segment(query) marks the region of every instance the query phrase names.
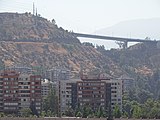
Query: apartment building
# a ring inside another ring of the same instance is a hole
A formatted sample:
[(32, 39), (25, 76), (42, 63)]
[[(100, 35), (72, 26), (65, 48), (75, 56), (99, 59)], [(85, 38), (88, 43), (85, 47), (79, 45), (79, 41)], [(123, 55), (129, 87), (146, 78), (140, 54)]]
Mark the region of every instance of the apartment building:
[(45, 78), (50, 79), (48, 80), (55, 82), (53, 81), (64, 80), (69, 80), (70, 78), (70, 70), (66, 69), (67, 68), (63, 68), (57, 67), (59, 68), (54, 68), (46, 71)]
[(32, 109), (36, 110), (39, 114), (41, 110), (41, 76), (37, 75), (25, 74), (21, 74), (15, 71), (2, 71), (0, 75), (0, 111), (7, 113), (13, 113), (18, 114), (21, 109), (30, 107)]
[(113, 110), (116, 104), (119, 105), (120, 109), (122, 109), (122, 81), (118, 80), (107, 79), (103, 78), (104, 79), (96, 78), (82, 78), (82, 80), (77, 82), (77, 101), (80, 106), (84, 106), (86, 105), (92, 107), (93, 110), (95, 110), (99, 108), (100, 106), (104, 109), (108, 109), (110, 106), (112, 110)]
[(107, 109), (106, 108), (110, 100), (110, 91), (106, 91), (109, 90), (111, 90), (106, 87), (109, 87), (110, 88), (110, 85), (107, 86), (105, 81), (108, 79), (104, 80), (103, 80), (95, 78), (83, 78), (82, 80), (77, 82), (77, 100), (79, 105), (82, 106), (88, 106), (92, 108), (92, 110), (96, 110), (97, 109), (101, 106), (103, 109)]
[(122, 109), (122, 80), (112, 79), (110, 81), (106, 81), (109, 82), (111, 85), (111, 109), (113, 110), (116, 104), (117, 105), (118, 105), (121, 111)]
[(75, 79), (71, 79), (73, 80), (61, 80), (57, 81), (56, 86), (56, 94), (58, 97), (58, 101), (59, 105), (58, 109), (59, 113), (63, 114), (68, 108), (73, 108), (73, 110), (76, 106), (77, 98), (77, 86), (76, 82), (77, 80)]
[(19, 73), (17, 73), (13, 71), (6, 71), (2, 73), (1, 76), (1, 80), (0, 78), (1, 83), (3, 86), (1, 88), (2, 95), (1, 98), (1, 111), (7, 113), (17, 113), (19, 109), (19, 97), (18, 82)]
[(41, 92), (42, 98), (43, 98), (47, 97), (49, 92), (51, 88), (55, 89), (55, 83), (54, 83), (51, 81), (47, 79), (43, 79), (41, 82)]
[(30, 106), (30, 75), (28, 74), (20, 74), (18, 78), (18, 83), (19, 97), (19, 109), (26, 108), (29, 106)]
[[(41, 107), (42, 98), (41, 95), (41, 76), (39, 75), (31, 75), (30, 78), (30, 96), (31, 104), (30, 102), (31, 110), (33, 108), (34, 110), (35, 108), (40, 115)], [(35, 114), (37, 114), (36, 112)]]

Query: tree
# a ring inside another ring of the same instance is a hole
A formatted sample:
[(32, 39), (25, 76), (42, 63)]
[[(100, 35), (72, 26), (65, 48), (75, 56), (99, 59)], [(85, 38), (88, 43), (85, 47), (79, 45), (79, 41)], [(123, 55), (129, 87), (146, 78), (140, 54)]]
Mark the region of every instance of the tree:
[(50, 85), (50, 90), (47, 97), (43, 99), (43, 101), (42, 110), (46, 112), (47, 114), (48, 110), (50, 110), (52, 114), (57, 115), (58, 113), (58, 97), (56, 96), (54, 88), (53, 89)]
[(142, 111), (140, 106), (136, 105), (134, 105), (132, 117), (135, 118), (140, 118), (142, 115)]
[(75, 116), (74, 115), (74, 112), (72, 108), (68, 108), (65, 112), (65, 115), (71, 117)]
[(38, 112), (36, 108), (36, 107), (35, 103), (36, 105), (35, 101), (31, 101), (30, 107), (30, 111), (31, 110), (33, 115), (39, 116)]
[(121, 116), (121, 111), (118, 105), (116, 104), (113, 112), (113, 116), (116, 118), (120, 118)]
[(5, 117), (5, 114), (2, 112), (0, 112), (0, 117)]
[(53, 18), (52, 20), (52, 24), (56, 25), (56, 22)]
[(41, 114), (42, 117), (45, 117), (46, 116), (46, 112), (44, 111), (42, 111)]
[(127, 118), (128, 116), (130, 118), (132, 115), (131, 110), (132, 106), (130, 101), (125, 102), (127, 103), (122, 103), (124, 104), (123, 107), (123, 109), (126, 116), (127, 114)]
[(106, 116), (105, 115), (103, 108), (100, 106), (95, 114), (98, 118)]
[(82, 110), (82, 117), (85, 118), (86, 118), (91, 115), (92, 117), (93, 113), (90, 107), (88, 106), (84, 106)]
[(76, 117), (82, 117), (82, 114), (79, 110), (76, 115)]
[(22, 117), (30, 117), (28, 116), (32, 115), (32, 112), (30, 108), (22, 108), (20, 111)]
[(94, 48), (95, 47), (92, 43), (88, 42), (83, 42), (82, 44), (85, 46), (90, 46)]
[(104, 51), (105, 51), (105, 46), (103, 45), (98, 46), (100, 45), (96, 45), (96, 49), (101, 52)]

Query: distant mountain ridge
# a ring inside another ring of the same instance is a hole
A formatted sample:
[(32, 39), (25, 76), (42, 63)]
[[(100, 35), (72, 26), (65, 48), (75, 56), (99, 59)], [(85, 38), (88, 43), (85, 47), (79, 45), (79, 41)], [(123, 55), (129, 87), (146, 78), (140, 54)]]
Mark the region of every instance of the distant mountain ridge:
[(121, 22), (110, 27), (108, 27), (95, 31), (96, 34), (107, 35), (123, 37), (134, 38), (143, 38), (143, 39), (147, 37), (151, 37), (149, 38), (154, 39), (160, 40), (160, 18), (152, 18), (150, 19), (144, 19), (130, 20)]

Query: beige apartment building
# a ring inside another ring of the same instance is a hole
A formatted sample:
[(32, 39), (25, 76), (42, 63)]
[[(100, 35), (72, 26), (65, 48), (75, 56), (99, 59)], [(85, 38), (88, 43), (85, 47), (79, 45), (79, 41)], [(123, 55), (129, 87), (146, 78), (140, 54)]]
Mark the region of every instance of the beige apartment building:
[(72, 108), (74, 109), (79, 105), (80, 107), (87, 106), (91, 107), (93, 111), (101, 107), (106, 110), (107, 108), (108, 110), (110, 106), (112, 110), (114, 109), (115, 105), (118, 105), (122, 111), (122, 81), (120, 80), (107, 79), (91, 78), (80, 78), (82, 79), (65, 80), (61, 80), (57, 81), (56, 86), (56, 93), (58, 97), (59, 109), (59, 113), (63, 114), (68, 108)]

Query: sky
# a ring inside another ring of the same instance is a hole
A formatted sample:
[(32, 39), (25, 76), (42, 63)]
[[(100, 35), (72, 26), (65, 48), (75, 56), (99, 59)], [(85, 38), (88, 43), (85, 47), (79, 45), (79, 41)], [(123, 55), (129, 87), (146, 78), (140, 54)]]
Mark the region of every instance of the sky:
[(56, 22), (58, 26), (68, 30), (73, 30), (74, 32), (87, 33), (93, 33), (98, 30), (107, 27), (111, 26), (118, 23), (122, 21), (137, 19), (155, 18), (159, 18), (160, 16), (160, 0), (0, 0), (0, 12), (16, 12), (20, 13), (29, 12), (33, 13), (33, 2), (34, 2), (36, 9), (37, 7), (38, 14), (50, 20), (55, 19)]

